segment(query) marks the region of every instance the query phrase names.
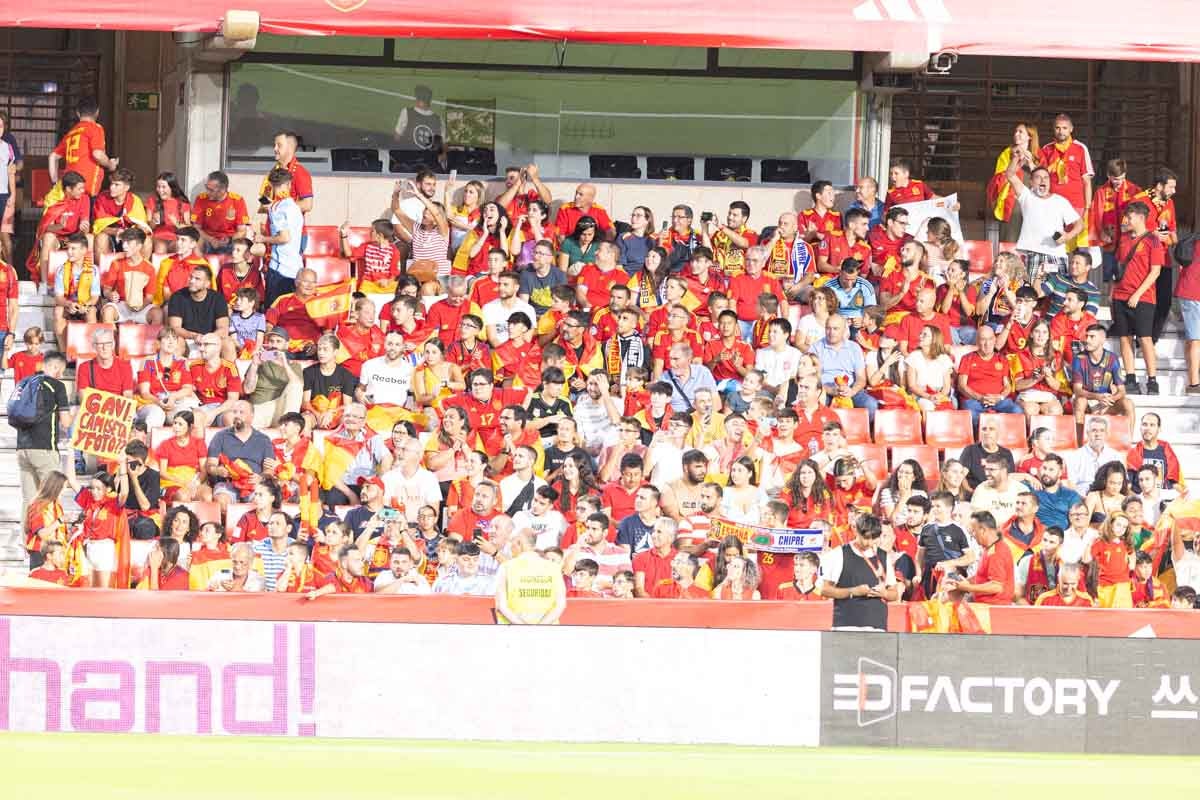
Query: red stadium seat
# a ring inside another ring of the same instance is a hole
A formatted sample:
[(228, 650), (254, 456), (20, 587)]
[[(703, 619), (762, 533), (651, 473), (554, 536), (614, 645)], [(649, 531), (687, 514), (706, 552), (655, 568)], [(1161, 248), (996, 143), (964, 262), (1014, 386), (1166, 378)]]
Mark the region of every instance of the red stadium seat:
[(895, 470), (897, 466), (907, 460), (913, 460), (920, 464), (926, 480), (927, 485), (936, 481), (940, 473), (939, 453), (936, 447), (929, 445), (908, 445), (889, 448), (891, 463), (891, 470)]
[(31, 185), (30, 189), (32, 202), (37, 207), (42, 207), (44, 198), (53, 186), (48, 169), (33, 169), (31, 172)]
[(303, 255), (308, 257), (341, 256), (340, 239), (337, 226), (308, 226), (305, 231), (307, 236), (305, 249)]
[(999, 242), (999, 252), (1017, 252), (1017, 244), (1014, 242)]
[(875, 431), (874, 441), (879, 444), (891, 445), (918, 445), (924, 443), (921, 427), (921, 415), (919, 411), (912, 409), (881, 409), (876, 412), (874, 421)]
[(843, 427), (848, 444), (870, 443), (869, 415), (866, 409), (858, 408), (835, 408), (834, 411), (837, 415)]
[(150, 325), (130, 322), (118, 324), (118, 353), (121, 358), (128, 359), (143, 359), (154, 355), (157, 351), (157, 337), (161, 329), (159, 325)]
[(1074, 418), (1068, 415), (1039, 415), (1031, 418), (1029, 428), (1030, 432), (1042, 427), (1047, 428), (1052, 432), (1053, 440), (1053, 450), (1061, 454), (1078, 448)]
[(927, 412), (925, 423), (925, 443), (940, 449), (960, 449), (974, 442), (970, 412), (965, 410), (936, 410)]
[(318, 286), (325, 286), (339, 283), (351, 279), (350, 262), (346, 259), (338, 257), (308, 257), (305, 262), (305, 266), (316, 273)]
[(220, 504), (215, 501), (190, 501), (182, 503), (177, 503), (174, 505), (182, 505), (190, 509), (197, 517), (201, 524), (209, 522), (221, 523), (221, 511)]
[(849, 449), (860, 462), (867, 471), (875, 477), (877, 481), (882, 481), (887, 479), (889, 473), (886, 447), (878, 444), (849, 445)]
[(970, 272), (974, 275), (980, 275), (990, 273), (992, 269), (993, 261), (992, 245), (989, 241), (968, 240), (963, 243), (963, 255), (970, 263)]
[(1084, 429), (1086, 438), (1087, 424), (1093, 419), (1103, 419), (1108, 424), (1107, 446), (1119, 452), (1125, 452), (1131, 449), (1133, 444), (1126, 418), (1122, 416), (1104, 415), (1090, 415), (1085, 416), (1085, 425)]
[(1006, 414), (990, 414), (989, 417), (995, 420), (998, 426), (998, 441), (1001, 446), (1011, 450), (1026, 448), (1028, 445), (1026, 427), (1026, 418), (1024, 414), (1008, 413)]
[(92, 340), (93, 333), (98, 330), (107, 329), (116, 334), (115, 326), (111, 324), (101, 323), (69, 322), (67, 329), (66, 354), (69, 361), (77, 365), (79, 361), (93, 358), (96, 354), (93, 347)]

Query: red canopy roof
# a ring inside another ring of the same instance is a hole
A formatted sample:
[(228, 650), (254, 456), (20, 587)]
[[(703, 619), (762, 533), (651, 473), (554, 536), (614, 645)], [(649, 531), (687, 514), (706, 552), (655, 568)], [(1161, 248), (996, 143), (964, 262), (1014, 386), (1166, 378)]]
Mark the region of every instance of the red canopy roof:
[(786, 48), (802, 50), (931, 52), (946, 49), (965, 54), (1141, 60), (1200, 61), (1200, 19), (1194, 0), (1151, 0), (1133, 7), (1116, 0), (873, 0), (751, 0), (740, 5), (697, 3), (693, 0), (610, 0), (601, 4), (573, 0), (517, 0), (499, 5), (492, 0), (459, 0), (441, 5), (423, 0), (60, 0), (25, 4), (29, 12), (8, 25), (55, 28), (74, 20), (77, 27), (171, 31), (215, 31), (228, 8), (255, 9), (261, 14), (263, 32), (284, 35), (345, 35), (383, 37), (537, 39), (617, 44)]

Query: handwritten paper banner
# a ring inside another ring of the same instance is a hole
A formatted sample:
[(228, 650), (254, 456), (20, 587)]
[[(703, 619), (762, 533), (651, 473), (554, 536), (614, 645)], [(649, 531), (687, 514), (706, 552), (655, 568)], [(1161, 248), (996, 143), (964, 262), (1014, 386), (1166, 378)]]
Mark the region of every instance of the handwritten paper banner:
[(129, 439), (137, 407), (135, 401), (115, 394), (88, 387), (82, 394), (80, 411), (74, 422), (70, 446), (74, 449), (95, 455), (99, 458), (113, 460), (120, 458)]

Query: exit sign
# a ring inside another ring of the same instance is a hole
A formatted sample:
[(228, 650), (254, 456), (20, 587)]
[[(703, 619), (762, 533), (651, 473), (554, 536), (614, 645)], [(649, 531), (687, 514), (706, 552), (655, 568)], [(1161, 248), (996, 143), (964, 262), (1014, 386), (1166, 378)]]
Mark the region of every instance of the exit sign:
[(127, 95), (127, 109), (135, 111), (142, 111), (157, 110), (159, 107), (160, 95), (158, 92), (129, 92)]

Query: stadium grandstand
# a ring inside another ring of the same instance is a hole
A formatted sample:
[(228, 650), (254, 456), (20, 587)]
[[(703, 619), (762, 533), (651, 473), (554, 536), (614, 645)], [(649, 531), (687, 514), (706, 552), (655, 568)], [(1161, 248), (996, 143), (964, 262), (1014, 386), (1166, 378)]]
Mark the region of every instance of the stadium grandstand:
[[(863, 0), (711, 10), (674, 3), (565, 11), (461, 3), (444, 11), (406, 0), (138, 4), (61, 0), (0, 30), (0, 428), (0, 730), (683, 744), (991, 747), (1049, 715), (1069, 752), (1194, 753), (1180, 721), (1200, 719), (1189, 681), (1200, 574), (1200, 270), (1194, 222), (1200, 198), (1198, 24), (1182, 0), (1154, 0), (1155, 14), (1102, 22), (1079, 0), (1059, 0), (1079, 26), (1025, 24), (1045, 14), (1032, 0)], [(743, 709), (697, 721), (691, 693), (645, 685), (649, 669), (692, 671), (699, 652), (706, 672), (742, 675), (777, 722)], [(493, 668), (509, 697), (481, 716), (478, 697), (391, 698), (377, 681), (422, 647), (428, 671), (403, 671), (398, 682), (455, 686)], [(529, 666), (608, 654), (613, 686), (570, 710), (580, 687)], [(797, 670), (792, 688), (754, 678), (746, 665), (759, 657)], [(1135, 747), (1110, 732), (1116, 718), (1164, 722)], [(468, 771), (456, 798), (505, 791)], [(783, 767), (751, 752), (745, 767), (775, 781)], [(814, 760), (814, 785), (837, 790), (830, 763)], [(987, 714), (975, 736), (948, 714)], [(1098, 768), (1098, 797), (1125, 785)], [(89, 30), (55, 28), (74, 15), (99, 21)], [(407, 751), (435, 765), (461, 751)], [(556, 626), (522, 639), (505, 625)]]

